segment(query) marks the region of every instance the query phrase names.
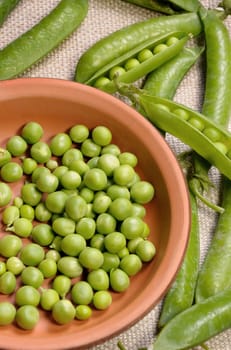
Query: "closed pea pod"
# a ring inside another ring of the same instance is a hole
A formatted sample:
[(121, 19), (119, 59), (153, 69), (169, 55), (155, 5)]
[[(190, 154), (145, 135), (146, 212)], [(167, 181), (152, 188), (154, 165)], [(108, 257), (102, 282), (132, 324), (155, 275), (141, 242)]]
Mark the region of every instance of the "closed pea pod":
[(43, 57), (53, 49), (77, 28), (86, 16), (88, 8), (88, 0), (61, 0), (59, 4), (45, 17), (36, 25), (2, 49), (0, 53), (1, 66), (0, 71), (0, 80), (10, 79), (19, 74)]
[(163, 13), (165, 13), (171, 15), (181, 10), (196, 12), (197, 11), (199, 6), (199, 2), (196, 0), (192, 0), (187, 2), (185, 1), (180, 0), (170, 1), (166, 1), (144, 0), (123, 0), (149, 9), (150, 9)]
[(10, 13), (16, 6), (19, 2), (21, 0), (2, 0), (0, 3), (0, 26), (3, 23)]

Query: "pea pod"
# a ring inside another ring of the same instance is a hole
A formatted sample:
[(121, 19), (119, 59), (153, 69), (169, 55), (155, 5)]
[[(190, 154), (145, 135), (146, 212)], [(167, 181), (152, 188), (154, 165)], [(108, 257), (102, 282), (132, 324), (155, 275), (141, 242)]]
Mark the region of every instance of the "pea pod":
[(230, 315), (231, 311), (231, 290), (229, 289), (213, 296), (200, 303), (194, 305), (176, 316), (162, 329), (153, 345), (153, 350), (179, 350), (191, 348), (202, 343), (207, 340), (231, 327), (231, 319)]
[(175, 93), (177, 88), (187, 72), (198, 59), (203, 52), (205, 48), (196, 46), (194, 47), (186, 47), (176, 56), (160, 67), (156, 70), (150, 73), (145, 80), (144, 84), (142, 88), (150, 94), (165, 98), (172, 99)]
[(176, 13), (177, 11), (172, 8), (169, 4), (156, 0), (122, 0), (139, 6), (153, 10), (158, 12), (163, 13), (170, 15), (172, 15)]
[(198, 214), (197, 203), (195, 197), (190, 192), (191, 216), (191, 225), (190, 236), (186, 253), (183, 262), (174, 282), (166, 295), (161, 313), (159, 320), (159, 327), (161, 328), (167, 324), (174, 316), (191, 306), (193, 302), (196, 283), (197, 278), (199, 269), (199, 258), (200, 254), (199, 245), (200, 245), (199, 238), (199, 229)]
[(183, 14), (168, 16), (162, 16), (148, 19), (148, 20), (132, 24), (126, 27), (122, 28), (100, 40), (88, 49), (80, 58), (76, 67), (75, 80), (81, 83), (86, 83), (91, 77), (108, 64), (123, 55), (134, 49), (135, 47), (152, 38), (157, 38), (158, 36), (166, 34), (166, 32), (184, 32), (188, 34), (197, 35), (203, 30), (199, 16), (195, 13), (186, 13), (188, 14)]
[(0, 51), (0, 80), (11, 79), (24, 71), (33, 64), (43, 57), (53, 49), (77, 28), (86, 16), (88, 8), (88, 0), (61, 0), (57, 6), (45, 17), (41, 21), (28, 31), (23, 34)]
[(111, 62), (101, 69), (88, 80), (84, 83), (91, 85), (113, 94), (117, 89), (117, 85), (115, 84), (114, 77), (116, 76), (117, 83), (131, 83), (136, 81), (175, 56), (181, 51), (188, 39), (188, 36), (180, 32), (173, 32), (158, 37), (154, 39), (150, 39), (139, 45), (127, 53)]
[(8, 16), (10, 12), (14, 9), (19, 2), (21, 0), (1, 0), (0, 3), (0, 26), (3, 23)]
[(222, 174), (231, 179), (231, 161), (230, 156), (231, 138), (231, 134), (223, 128), (220, 127), (200, 113), (188, 108), (181, 104), (165, 99), (149, 95), (141, 92), (135, 97), (140, 105), (144, 110), (149, 120), (159, 128), (169, 133), (178, 138), (183, 142), (188, 145), (211, 164), (218, 168)]

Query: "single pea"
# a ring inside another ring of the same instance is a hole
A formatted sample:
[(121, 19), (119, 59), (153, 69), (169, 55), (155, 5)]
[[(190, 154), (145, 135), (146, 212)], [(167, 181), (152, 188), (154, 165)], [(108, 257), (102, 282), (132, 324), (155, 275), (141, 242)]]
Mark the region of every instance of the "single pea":
[(72, 141), (70, 137), (67, 133), (59, 133), (57, 134), (51, 138), (50, 143), (50, 149), (52, 154), (56, 156), (62, 156), (67, 150), (71, 148), (72, 144)]
[(95, 193), (93, 193), (95, 192), (87, 187), (82, 187), (80, 191), (79, 190), (79, 194), (87, 203), (91, 203), (94, 198)]
[(18, 207), (14, 205), (10, 205), (3, 210), (2, 215), (2, 221), (4, 224), (9, 226), (12, 225), (15, 219), (19, 218), (20, 214), (19, 208)]
[(69, 131), (69, 134), (73, 142), (77, 143), (81, 143), (88, 138), (89, 134), (89, 130), (88, 127), (82, 124), (76, 124), (78, 125), (74, 125)]
[(115, 218), (115, 217), (108, 213), (101, 213), (103, 214), (99, 214), (96, 220), (96, 231), (101, 234), (108, 234), (111, 232), (115, 231), (117, 222)]
[(87, 276), (87, 281), (91, 286), (94, 290), (107, 290), (109, 287), (109, 277), (106, 271), (101, 268), (89, 272)]
[(50, 220), (52, 216), (52, 215), (51, 211), (49, 211), (44, 202), (41, 202), (35, 207), (34, 211), (34, 215), (36, 220), (40, 222), (46, 222)]
[(142, 266), (142, 262), (138, 255), (134, 254), (130, 254), (125, 256), (121, 259), (120, 266), (120, 267), (128, 276), (132, 276), (135, 275), (141, 270)]
[(91, 157), (87, 162), (87, 166), (90, 168), (88, 169), (97, 168), (97, 164), (98, 162), (99, 156), (94, 156), (96, 157)]
[(120, 259), (122, 259), (126, 256), (129, 255), (129, 251), (127, 247), (126, 246), (124, 247), (120, 250), (119, 250), (117, 254)]
[(155, 192), (155, 190), (153, 186), (150, 182), (142, 180), (141, 180), (132, 185), (131, 189), (130, 190), (132, 200), (137, 203), (141, 204), (145, 204), (149, 202), (153, 199)]
[(0, 276), (3, 275), (6, 271), (6, 263), (4, 261), (0, 261)]
[(141, 63), (153, 57), (153, 54), (151, 50), (149, 49), (144, 49), (138, 53), (137, 57), (140, 63)]
[(89, 239), (95, 234), (96, 226), (95, 220), (91, 218), (83, 217), (77, 222), (76, 227), (76, 232), (80, 235), (86, 239)]
[(25, 266), (24, 265), (20, 259), (16, 256), (12, 256), (7, 259), (6, 264), (7, 271), (9, 271), (13, 273), (13, 274), (17, 276), (18, 275), (22, 272)]
[(99, 125), (94, 128), (93, 127), (92, 134), (92, 138), (95, 143), (101, 146), (106, 146), (110, 144), (112, 139), (112, 134), (109, 128), (105, 126)]
[(25, 238), (30, 236), (31, 233), (33, 228), (33, 224), (32, 224), (31, 220), (30, 220), (26, 218), (20, 218), (22, 217), (15, 219), (12, 226), (7, 228), (7, 230), (14, 232), (17, 236)]
[(15, 294), (15, 302), (17, 306), (30, 305), (36, 306), (39, 304), (40, 300), (40, 295), (39, 291), (35, 288), (29, 285), (25, 285), (23, 286), (18, 288)]
[(63, 257), (62, 257), (58, 260), (57, 265), (58, 271), (64, 275), (70, 278), (80, 277), (83, 271), (81, 261), (74, 257), (69, 256), (65, 256)]
[(188, 120), (189, 118), (189, 113), (183, 109), (179, 108), (176, 109), (172, 112), (177, 115), (179, 118), (180, 116), (180, 119), (184, 120)]
[(36, 243), (42, 246), (49, 246), (52, 242), (55, 236), (51, 226), (49, 224), (45, 223), (41, 223), (34, 226), (31, 233), (32, 240)]
[(166, 44), (162, 43), (157, 45), (156, 45), (153, 50), (154, 55), (155, 54), (158, 54), (166, 50), (168, 47)]
[(113, 200), (109, 207), (109, 214), (110, 214), (117, 220), (122, 221), (125, 219), (130, 216), (132, 208), (132, 204), (130, 200), (126, 198), (117, 198)]
[(224, 143), (220, 142), (214, 142), (215, 147), (222, 153), (225, 154), (228, 152), (228, 148), (227, 147)]
[(24, 174), (29, 175), (33, 173), (33, 172), (37, 167), (37, 163), (33, 158), (27, 157), (22, 160), (22, 169)]
[(18, 208), (20, 208), (23, 204), (23, 200), (20, 196), (16, 196), (13, 200), (13, 205), (17, 207)]
[(61, 258), (61, 254), (59, 253), (60, 252), (54, 249), (50, 249), (46, 252), (45, 257), (51, 259), (52, 259), (56, 262)]
[(75, 171), (81, 176), (82, 176), (87, 172), (85, 171), (89, 170), (89, 166), (84, 160), (78, 159), (80, 160), (74, 160), (69, 166), (69, 170), (71, 170)]
[(37, 267), (31, 266), (26, 266), (22, 272), (21, 275), (21, 280), (24, 285), (28, 285), (33, 287), (37, 289), (43, 284), (44, 278), (43, 274), (42, 273)]
[(38, 324), (39, 320), (39, 313), (38, 308), (32, 305), (23, 305), (17, 309), (15, 319), (17, 325), (21, 328), (27, 330), (32, 330)]
[(82, 154), (86, 157), (94, 157), (99, 156), (99, 155), (101, 151), (101, 146), (97, 144), (90, 138), (87, 138), (81, 145), (81, 150)]
[(67, 198), (65, 204), (65, 212), (69, 218), (73, 220), (74, 221), (76, 221), (80, 219), (86, 215), (87, 209), (87, 205), (86, 201), (80, 196), (78, 195), (74, 195)]
[(70, 148), (72, 149), (68, 149), (62, 156), (62, 161), (61, 159), (62, 165), (69, 167), (72, 163), (73, 161), (78, 160), (83, 160), (83, 155), (79, 149), (75, 148)]
[(26, 141), (20, 136), (19, 135), (15, 135), (11, 137), (10, 138), (7, 142), (6, 147), (6, 148), (10, 153), (13, 156), (22, 156), (25, 152), (26, 151), (28, 146)]
[(61, 243), (63, 238), (61, 237), (63, 236), (55, 236), (50, 246), (50, 248), (51, 248), (57, 251), (57, 252), (61, 252)]
[(68, 277), (64, 275), (57, 275), (53, 280), (52, 284), (52, 288), (58, 293), (61, 298), (65, 298), (66, 294), (70, 291), (71, 287), (71, 279)]
[(48, 169), (52, 171), (56, 169), (59, 165), (58, 161), (54, 159), (50, 159), (45, 163), (47, 164), (45, 164)]
[(114, 182), (118, 185), (125, 186), (129, 184), (133, 179), (135, 175), (135, 171), (134, 171), (133, 167), (128, 164), (123, 164), (121, 165), (115, 169), (114, 168), (113, 177)]
[(20, 208), (19, 210), (20, 214), (20, 217), (23, 218), (27, 219), (31, 221), (34, 220), (35, 216), (35, 210), (32, 206), (27, 204), (23, 204)]
[(43, 165), (39, 165), (41, 166), (37, 166), (33, 171), (31, 175), (31, 182), (36, 183), (41, 174), (45, 173), (48, 174), (52, 172), (49, 169)]
[(7, 149), (0, 147), (0, 167), (2, 167), (2, 166), (10, 161), (11, 161), (12, 157), (10, 153)]
[(46, 163), (51, 157), (51, 151), (48, 145), (43, 141), (38, 141), (31, 146), (30, 150), (30, 154), (31, 156), (36, 162), (41, 163)]
[(7, 301), (3, 301), (1, 302), (0, 303), (0, 326), (4, 326), (12, 324), (15, 318), (16, 313), (16, 309), (14, 305), (11, 303)]
[(131, 217), (132, 216), (136, 216), (142, 218), (144, 218), (146, 215), (146, 208), (142, 205), (138, 203), (132, 203)]
[(109, 78), (103, 76), (101, 77), (100, 77), (97, 79), (96, 80), (94, 83), (94, 87), (98, 88), (99, 89), (103, 89), (107, 84), (111, 82)]
[(124, 235), (120, 232), (114, 231), (116, 232), (112, 232), (105, 236), (104, 243), (106, 250), (111, 253), (117, 253), (126, 246), (126, 239)]
[(103, 252), (104, 260), (103, 265), (100, 267), (107, 272), (110, 272), (111, 270), (116, 268), (119, 267), (120, 261), (120, 260), (117, 254), (108, 252), (104, 251), (106, 252)]
[(46, 208), (52, 213), (60, 214), (64, 212), (65, 204), (66, 200), (68, 197), (68, 196), (65, 192), (61, 191), (55, 191), (55, 192), (47, 194), (45, 201)]
[(45, 279), (46, 278), (50, 278), (55, 276), (57, 272), (57, 264), (54, 260), (49, 258), (46, 258), (40, 262), (38, 266), (39, 269), (42, 273)]
[(93, 211), (98, 214), (100, 214), (105, 213), (108, 209), (112, 201), (109, 195), (104, 194), (106, 195), (99, 196), (94, 198), (93, 203)]
[(5, 183), (0, 181), (0, 207), (2, 207), (6, 205), (11, 201), (12, 197), (12, 191), (9, 185)]
[(110, 69), (109, 74), (109, 78), (112, 80), (118, 76), (119, 76), (125, 73), (126, 71), (123, 67), (119, 66), (114, 66), (114, 67)]
[(0, 278), (0, 293), (7, 295), (11, 294), (15, 291), (16, 287), (16, 278), (14, 274), (10, 271), (7, 271), (1, 275)]
[(138, 59), (134, 58), (131, 58), (127, 60), (124, 65), (125, 70), (128, 71), (132, 69), (133, 69), (139, 65), (140, 65), (140, 63)]
[(179, 40), (177, 37), (173, 36), (169, 38), (166, 43), (168, 47), (169, 46), (170, 46), (177, 43)]
[(142, 234), (144, 230), (144, 221), (141, 219), (142, 218), (129, 216), (121, 223), (121, 225), (120, 229), (126, 239), (133, 239), (142, 236)]
[(76, 304), (78, 304), (87, 305), (91, 303), (93, 298), (93, 290), (91, 286), (88, 282), (84, 281), (77, 281), (73, 286), (71, 290), (71, 300)]
[(85, 238), (81, 235), (77, 233), (71, 233), (73, 234), (69, 234), (62, 239), (61, 244), (61, 248), (63, 252), (69, 256), (77, 257), (80, 253), (86, 246), (86, 242)]
[(130, 193), (129, 189), (125, 186), (115, 185), (117, 184), (113, 184), (107, 188), (107, 195), (113, 200), (117, 198), (123, 198), (130, 199)]
[(160, 110), (161, 108), (161, 112), (162, 111), (165, 112), (163, 111), (170, 112), (170, 108), (169, 107), (165, 105), (160, 103), (156, 103), (155, 106), (159, 108)]
[(109, 153), (108, 153), (101, 155), (98, 160), (97, 166), (105, 172), (107, 176), (112, 176), (113, 172), (116, 168), (120, 166), (120, 162), (117, 156), (114, 155)]
[(99, 250), (102, 251), (104, 250), (104, 236), (105, 235), (97, 233), (99, 234), (95, 234), (91, 239), (90, 242), (90, 246)]
[(60, 178), (60, 181), (61, 185), (63, 188), (72, 190), (78, 188), (80, 185), (82, 180), (80, 175), (75, 171), (71, 170), (67, 170)]
[(37, 122), (33, 121), (26, 123), (22, 129), (21, 134), (21, 136), (25, 139), (27, 143), (32, 144), (33, 144), (39, 141), (42, 137), (44, 133), (42, 126)]
[(87, 305), (78, 305), (76, 308), (76, 319), (81, 320), (85, 320), (89, 319), (92, 315), (92, 309)]
[(49, 193), (56, 191), (57, 188), (59, 184), (59, 181), (57, 177), (53, 174), (49, 172), (45, 173), (44, 171), (43, 173), (41, 173), (36, 182), (36, 185), (39, 191)]
[(203, 134), (208, 137), (211, 141), (215, 142), (220, 140), (221, 136), (220, 132), (217, 130), (211, 127), (208, 127), (203, 130)]
[(101, 154), (105, 154), (107, 153), (112, 154), (116, 156), (117, 156), (121, 153), (120, 149), (118, 145), (114, 144), (110, 143), (112, 144), (110, 144), (106, 146), (102, 147), (101, 152)]
[(93, 298), (93, 304), (96, 309), (100, 310), (104, 310), (108, 308), (111, 305), (112, 301), (112, 297), (110, 292), (106, 290), (101, 290), (96, 292), (95, 291)]
[(128, 289), (128, 288), (130, 284), (130, 279), (128, 275), (122, 269), (118, 268), (113, 270), (110, 272), (110, 285), (113, 291), (118, 292), (123, 292)]
[(74, 305), (67, 299), (63, 299), (58, 301), (54, 304), (54, 305), (52, 309), (52, 316), (55, 321), (59, 324), (66, 324), (70, 322), (75, 318), (76, 312)]
[(41, 295), (40, 298), (40, 305), (42, 309), (48, 311), (52, 310), (53, 307), (60, 299), (59, 295), (56, 290), (55, 290), (51, 288), (47, 289), (42, 289)]
[(191, 117), (188, 121), (189, 125), (190, 124), (197, 129), (201, 131), (203, 130), (205, 126), (203, 122), (204, 121), (202, 121), (197, 118)]
[(19, 256), (23, 263), (24, 264), (28, 266), (36, 266), (44, 259), (45, 253), (43, 248), (39, 245), (35, 243), (29, 243), (23, 247), (20, 252), (20, 256)]
[(42, 198), (42, 194), (37, 188), (36, 184), (32, 183), (25, 183), (21, 188), (21, 197), (24, 203), (32, 206), (36, 206), (41, 200)]
[(75, 221), (70, 218), (66, 217), (59, 217), (55, 219), (52, 224), (52, 228), (54, 232), (61, 236), (65, 236), (67, 235), (75, 232)]
[(63, 165), (60, 165), (54, 169), (52, 173), (60, 180), (60, 179), (65, 172), (68, 171), (68, 167)]
[(0, 240), (0, 253), (2, 256), (7, 258), (15, 256), (18, 254), (22, 247), (22, 241), (18, 236), (11, 234), (7, 234), (9, 235), (4, 235)]
[(21, 165), (15, 162), (11, 162), (11, 161), (2, 166), (0, 172), (2, 180), (3, 180), (6, 182), (15, 182), (21, 179), (23, 174), (23, 171)]
[(85, 173), (84, 178), (84, 184), (91, 189), (95, 191), (99, 191), (105, 189), (107, 185), (107, 176), (103, 170), (96, 168), (92, 168), (94, 169), (90, 169)]
[(86, 246), (79, 255), (79, 261), (82, 266), (88, 269), (95, 270), (99, 268), (103, 263), (103, 255), (101, 251), (95, 248)]
[(122, 152), (118, 157), (119, 161), (121, 165), (123, 164), (127, 164), (133, 167), (133, 168), (137, 165), (138, 161), (137, 157), (134, 153), (128, 152)]
[(152, 260), (156, 253), (156, 250), (154, 244), (150, 241), (146, 240), (142, 240), (144, 241), (139, 242), (136, 248), (135, 252), (140, 258), (142, 262), (148, 262)]

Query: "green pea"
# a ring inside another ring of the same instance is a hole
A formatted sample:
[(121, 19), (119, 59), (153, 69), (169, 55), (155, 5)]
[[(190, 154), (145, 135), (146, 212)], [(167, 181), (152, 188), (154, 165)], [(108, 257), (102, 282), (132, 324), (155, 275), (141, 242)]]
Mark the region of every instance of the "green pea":
[(96, 309), (100, 310), (104, 310), (108, 308), (111, 305), (112, 301), (112, 297), (110, 292), (106, 290), (102, 290), (95, 292), (95, 293), (93, 297), (93, 304)]
[(90, 318), (92, 314), (92, 309), (87, 305), (78, 305), (76, 308), (76, 319), (81, 320), (86, 320)]
[(116, 77), (121, 75), (125, 73), (126, 71), (123, 67), (119, 66), (114, 66), (116, 67), (111, 68), (109, 72), (109, 78), (112, 80)]
[(69, 170), (73, 170), (77, 172), (80, 176), (82, 176), (87, 172), (85, 171), (89, 170), (89, 166), (84, 160), (78, 159), (80, 160), (74, 160), (69, 166)]
[(108, 145), (103, 147), (101, 151), (101, 154), (105, 154), (107, 153), (112, 154), (116, 156), (118, 156), (121, 152), (119, 146), (114, 144), (110, 144)]
[(27, 204), (23, 204), (20, 208), (19, 210), (20, 212), (20, 217), (23, 218), (27, 219), (31, 221), (34, 219), (35, 215), (35, 211), (33, 207), (32, 206)]
[(214, 144), (218, 150), (224, 154), (226, 154), (228, 150), (227, 146), (221, 142), (214, 142)]
[(124, 235), (120, 232), (115, 232), (112, 232), (107, 235), (106, 236), (104, 240), (104, 245), (108, 252), (113, 253), (117, 253), (126, 246), (126, 239)]
[(7, 271), (1, 275), (0, 278), (0, 293), (4, 294), (6, 295), (11, 294), (15, 291), (16, 287), (16, 278), (14, 274), (10, 271)]
[(23, 171), (21, 165), (15, 162), (9, 162), (2, 166), (0, 171), (1, 177), (5, 182), (15, 182), (21, 179), (23, 174)]
[(153, 54), (151, 50), (149, 49), (144, 49), (138, 53), (137, 57), (140, 63), (141, 61), (141, 63), (153, 57)]
[(42, 197), (42, 193), (38, 190), (36, 185), (33, 183), (25, 183), (21, 188), (21, 195), (23, 202), (27, 204), (32, 206), (36, 206), (41, 201)]
[(51, 157), (51, 151), (48, 145), (43, 141), (38, 141), (31, 146), (30, 150), (30, 154), (31, 156), (36, 162), (41, 163), (46, 163)]
[(36, 306), (39, 304), (40, 300), (40, 295), (39, 291), (35, 288), (29, 285), (25, 285), (23, 286), (18, 288), (15, 294), (15, 302), (17, 306), (30, 305)]
[(33, 224), (32, 224), (31, 220), (30, 220), (26, 218), (19, 218), (15, 219), (12, 226), (7, 229), (13, 232), (20, 237), (25, 237), (23, 238), (29, 237), (31, 233), (33, 228)]
[(69, 218), (65, 217), (59, 217), (55, 219), (52, 224), (52, 228), (54, 231), (56, 233), (61, 236), (65, 236), (67, 235), (75, 232), (75, 221)]
[(36, 185), (39, 191), (49, 193), (56, 191), (57, 188), (59, 184), (59, 181), (57, 177), (53, 174), (49, 172), (44, 172), (42, 173), (41, 173), (36, 182)]
[(79, 187), (81, 183), (82, 180), (80, 175), (75, 171), (71, 170), (67, 170), (60, 178), (60, 182), (63, 188), (66, 189), (73, 190)]
[(79, 261), (82, 266), (88, 269), (95, 270), (99, 268), (100, 268), (103, 263), (103, 255), (101, 251), (95, 248), (91, 247), (85, 247), (81, 252), (79, 255)]
[(64, 275), (57, 275), (53, 280), (52, 284), (52, 288), (58, 293), (61, 298), (65, 298), (66, 294), (70, 291), (71, 287), (71, 279), (68, 277)]
[(20, 258), (25, 265), (30, 266), (36, 266), (44, 259), (45, 253), (43, 248), (39, 245), (35, 243), (28, 243), (28, 244), (24, 246), (21, 250), (20, 254)]
[(68, 300), (66, 299), (62, 299), (64, 300), (60, 300), (55, 303), (52, 309), (52, 316), (55, 321), (59, 324), (66, 324), (70, 322), (75, 318), (76, 312), (75, 308), (72, 303)]
[(193, 117), (189, 119), (188, 122), (197, 129), (201, 131), (204, 129), (204, 123), (200, 120), (196, 118), (194, 118)]
[(15, 256), (18, 254), (22, 247), (22, 241), (18, 236), (11, 234), (7, 234), (9, 235), (4, 235), (0, 240), (0, 253), (3, 257), (7, 257), (8, 258), (14, 256)]
[(109, 213), (117, 220), (121, 221), (125, 219), (130, 216), (131, 213), (132, 205), (130, 200), (126, 198), (115, 198), (117, 199), (113, 200), (109, 207)]
[(25, 152), (28, 146), (26, 141), (20, 136), (18, 135), (14, 135), (16, 136), (9, 137), (11, 138), (7, 141), (6, 148), (10, 153), (13, 156), (22, 156)]
[(24, 305), (20, 307), (19, 307), (16, 312), (15, 320), (18, 326), (23, 329), (27, 330), (31, 330), (38, 324), (39, 320), (39, 313), (38, 308), (32, 305)]
[(16, 256), (12, 256), (7, 259), (6, 264), (7, 271), (9, 271), (13, 273), (13, 274), (17, 276), (18, 275), (22, 272), (25, 266), (24, 265), (21, 260), (17, 257)]
[(42, 273), (44, 277), (45, 278), (50, 278), (55, 276), (57, 272), (57, 263), (53, 260), (55, 259), (48, 258), (46, 258), (40, 262), (38, 266), (39, 269)]
[[(59, 251), (58, 251), (54, 249), (51, 249), (47, 251), (45, 255), (46, 258), (52, 259), (56, 262), (60, 259), (61, 255), (60, 255)], [(62, 240), (61, 241), (62, 243)]]
[(88, 138), (89, 134), (89, 130), (85, 125), (81, 124), (76, 124), (78, 125), (75, 125), (70, 129), (69, 134), (73, 142), (77, 143), (81, 143)]
[(120, 268), (125, 272), (126, 272), (128, 276), (132, 276), (135, 275), (141, 270), (142, 266), (142, 262), (138, 255), (134, 254), (130, 254), (125, 256), (121, 259), (120, 266)]
[(68, 167), (64, 165), (60, 165), (54, 169), (53, 173), (60, 181), (60, 179), (65, 172), (68, 171)]
[(52, 242), (55, 236), (51, 226), (49, 224), (45, 223), (41, 223), (34, 226), (31, 233), (31, 236), (34, 242), (42, 246), (49, 246)]
[(41, 222), (46, 222), (50, 220), (52, 216), (52, 215), (51, 211), (48, 210), (46, 204), (44, 202), (40, 202), (35, 208), (34, 211), (34, 215), (36, 219), (37, 220)]
[(86, 157), (94, 157), (99, 156), (99, 155), (101, 151), (101, 146), (95, 143), (92, 139), (88, 138), (81, 144), (81, 150), (82, 154)]
[(158, 45), (154, 47), (153, 52), (155, 54), (161, 53), (161, 52), (165, 51), (168, 47), (167, 45), (162, 43), (163, 44), (158, 44)]
[(129, 251), (127, 247), (126, 246), (124, 247), (120, 250), (119, 250), (117, 254), (120, 259), (124, 258), (125, 256), (129, 255)]
[(64, 256), (59, 259), (57, 263), (57, 267), (60, 273), (70, 278), (78, 277), (82, 275), (83, 270), (81, 262), (77, 258), (69, 256)]
[(119, 259), (118, 254), (107, 252), (103, 252), (104, 260), (103, 265), (100, 267), (107, 272), (110, 272), (111, 270), (116, 268), (119, 267), (120, 261), (120, 257)]
[(50, 149), (52, 154), (56, 156), (62, 156), (67, 150), (71, 148), (72, 144), (72, 141), (69, 135), (65, 133), (59, 133), (52, 137), (52, 138), (50, 142)]
[(61, 248), (64, 253), (70, 256), (72, 256), (77, 257), (80, 253), (86, 246), (86, 242), (85, 238), (81, 235), (77, 233), (72, 233), (74, 234), (69, 234), (62, 239), (61, 242)]
[(132, 181), (135, 175), (135, 173), (134, 168), (127, 164), (123, 164), (118, 167), (114, 169), (113, 175), (113, 179), (114, 181), (117, 185), (126, 186)]
[(109, 153), (107, 153), (102, 155), (101, 155), (98, 160), (97, 166), (105, 172), (107, 176), (111, 176), (116, 168), (120, 166), (120, 162), (117, 156), (114, 155)]
[(85, 173), (84, 178), (84, 184), (91, 189), (95, 191), (99, 191), (105, 189), (107, 185), (107, 176), (103, 170), (95, 168), (91, 169), (90, 169)]
[(93, 201), (93, 211), (98, 214), (99, 214), (103, 213), (107, 211), (110, 205), (112, 200), (111, 200), (110, 196), (106, 195), (102, 195), (102, 196), (95, 197), (95, 199)]
[(76, 304), (86, 305), (90, 304), (93, 298), (93, 290), (91, 286), (88, 282), (84, 281), (77, 281), (73, 286), (71, 290), (71, 297), (72, 301)]
[(173, 113), (175, 114), (183, 120), (188, 120), (189, 118), (189, 114), (186, 110), (179, 108), (175, 109), (174, 109)]
[(59, 162), (54, 159), (49, 159), (46, 163), (46, 167), (50, 170), (55, 170), (58, 166)]
[(99, 214), (96, 220), (96, 229), (98, 233), (103, 234), (107, 234), (111, 232), (115, 231), (117, 222), (116, 221), (115, 217), (108, 213), (101, 213), (103, 214)]
[(73, 161), (78, 160), (83, 160), (83, 156), (80, 150), (76, 148), (73, 148), (69, 149), (63, 154), (61, 162), (62, 162), (62, 165), (69, 167), (72, 163)]
[(215, 142), (220, 140), (221, 136), (219, 131), (213, 128), (209, 127), (207, 129), (206, 127), (203, 131), (203, 134), (207, 136), (211, 141)]
[(131, 58), (127, 60), (124, 65), (125, 70), (128, 71), (136, 67), (140, 64), (139, 60), (135, 58)]
[(91, 239), (90, 242), (90, 246), (99, 250), (102, 251), (104, 250), (104, 236), (105, 235), (97, 233), (99, 234), (95, 234)]
[(122, 222), (120, 229), (121, 231), (124, 235), (126, 239), (133, 239), (142, 236), (142, 234), (144, 230), (144, 221), (141, 219), (142, 218), (129, 216)]
[(109, 277), (106, 271), (104, 271), (101, 267), (100, 269), (94, 270), (89, 272), (87, 276), (87, 281), (91, 286), (94, 290), (107, 290), (109, 287)]
[(0, 276), (3, 275), (6, 271), (6, 263), (4, 261), (0, 261)]
[(125, 186), (118, 185), (114, 184), (113, 184), (107, 188), (107, 193), (109, 197), (113, 200), (117, 198), (125, 198), (129, 200), (130, 198), (130, 193), (129, 189)]
[(122, 269), (118, 268), (113, 270), (110, 273), (110, 285), (113, 291), (118, 292), (124, 292), (129, 287), (130, 283), (130, 279), (129, 277)]
[(156, 253), (156, 250), (154, 244), (150, 241), (146, 240), (142, 240), (144, 241), (139, 242), (136, 248), (135, 253), (140, 257), (141, 261), (146, 262), (148, 262), (152, 260)]
[(87, 204), (85, 200), (80, 196), (76, 195), (72, 196), (70, 196), (70, 197), (66, 199), (65, 206), (65, 211), (69, 218), (76, 221), (80, 219), (86, 215), (87, 209)]
[(12, 157), (9, 151), (6, 149), (0, 147), (0, 167), (2, 167), (2, 166), (10, 161), (11, 161)]
[(33, 144), (39, 141), (42, 137), (44, 133), (42, 126), (39, 123), (32, 121), (25, 124), (21, 132), (21, 136), (25, 139), (27, 143), (32, 144)]
[(112, 139), (112, 134), (109, 128), (105, 126), (101, 125), (99, 125), (94, 128), (93, 127), (92, 134), (92, 139), (97, 145), (102, 146), (106, 146), (110, 144)]
[(97, 89), (102, 89), (104, 87), (109, 83), (112, 81), (109, 78), (105, 77), (99, 77), (94, 83), (94, 87), (99, 88)]
[(7, 301), (3, 301), (1, 302), (0, 303), (0, 326), (4, 326), (9, 325), (14, 321), (16, 313), (16, 309), (14, 305), (11, 303)]
[(41, 306), (43, 310), (49, 311), (52, 310), (53, 307), (60, 299), (59, 295), (56, 290), (50, 288), (48, 289), (43, 289), (41, 293), (40, 302), (40, 306)]
[(22, 164), (22, 169), (24, 174), (29, 175), (33, 173), (33, 172), (37, 167), (37, 163), (33, 158), (27, 157), (23, 159)]
[(155, 192), (155, 190), (152, 184), (149, 182), (142, 180), (140, 181), (139, 181), (133, 185), (132, 186), (130, 190), (132, 200), (137, 203), (140, 204), (145, 204), (149, 202), (153, 199)]
[(167, 40), (166, 45), (169, 46), (176, 44), (179, 40), (177, 37), (173, 36), (168, 39)]
[(61, 214), (63, 211), (64, 213), (65, 204), (67, 197), (68, 197), (66, 193), (62, 191), (56, 191), (52, 193), (50, 193), (46, 196), (45, 203), (46, 206), (48, 210), (52, 213)]
[(5, 182), (0, 182), (0, 207), (2, 207), (6, 205), (11, 201), (12, 197), (12, 191), (8, 184), (4, 183)]
[(2, 214), (2, 221), (4, 224), (9, 226), (12, 225), (15, 219), (19, 218), (20, 214), (20, 212), (17, 206), (13, 205), (12, 205), (5, 208)]
[(44, 280), (44, 277), (42, 273), (39, 269), (39, 268), (32, 266), (26, 266), (22, 272), (21, 275), (21, 280), (24, 285), (29, 285), (37, 289), (41, 286)]

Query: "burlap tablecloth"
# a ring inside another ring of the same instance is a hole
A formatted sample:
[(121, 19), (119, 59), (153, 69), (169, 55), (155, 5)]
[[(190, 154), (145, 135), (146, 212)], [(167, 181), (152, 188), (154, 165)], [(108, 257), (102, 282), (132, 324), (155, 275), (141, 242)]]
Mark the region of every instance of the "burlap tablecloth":
[[(99, 39), (112, 32), (131, 23), (147, 19), (153, 16), (153, 12), (119, 0), (89, 0), (89, 11), (87, 17), (77, 31), (44, 59), (35, 65), (22, 75), (26, 77), (49, 77), (73, 80), (74, 73), (77, 62), (83, 52)], [(58, 2), (58, 0), (22, 0), (17, 7), (10, 15), (0, 30), (1, 35), (0, 48), (4, 47), (6, 44), (27, 30), (49, 12)], [(156, 332), (156, 326), (161, 306), (161, 301), (155, 308), (134, 326), (108, 341), (90, 348), (89, 350), (116, 350), (119, 338), (129, 350), (134, 350), (140, 347), (148, 346), (154, 339)], [(184, 103), (189, 106), (199, 110), (202, 102), (203, 94), (203, 78), (201, 62), (198, 62), (187, 75), (181, 85), (175, 97), (177, 101)], [(217, 216), (214, 212), (200, 204), (201, 256), (202, 263), (213, 234)], [(215, 337), (207, 343), (211, 350), (231, 350), (231, 329)], [(173, 137), (169, 136), (167, 140), (171, 148), (177, 153), (181, 152), (185, 146)], [(211, 174), (211, 179), (219, 189), (220, 177), (215, 168)], [(215, 7), (219, 1), (213, 0), (210, 1), (206, 0), (201, 2), (207, 7)], [(217, 201), (219, 197), (219, 191), (211, 191), (211, 199)], [(226, 23), (231, 33), (231, 19), (227, 19)]]

